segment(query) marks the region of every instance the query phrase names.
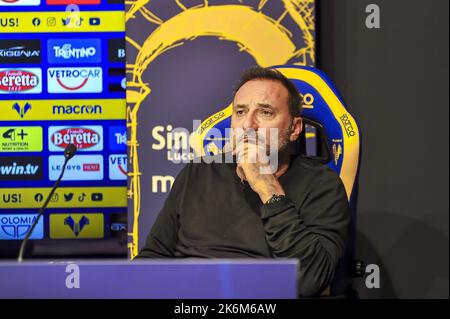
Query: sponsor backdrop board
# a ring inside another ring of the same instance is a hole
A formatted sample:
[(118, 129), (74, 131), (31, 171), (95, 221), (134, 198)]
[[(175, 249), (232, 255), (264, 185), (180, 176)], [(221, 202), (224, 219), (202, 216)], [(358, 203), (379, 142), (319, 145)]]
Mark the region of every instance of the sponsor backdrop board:
[(54, 195), (44, 216), (39, 222), (31, 238), (30, 245), (34, 256), (126, 256), (127, 252), (127, 171), (125, 79), (125, 17), (123, 0), (0, 0), (0, 257), (14, 257), (20, 243), (62, 169), (64, 147), (73, 142), (79, 150), (67, 167), (65, 177)]
[[(195, 155), (189, 141), (189, 133), (195, 130), (192, 120), (204, 120), (229, 105), (232, 98), (232, 89), (242, 70), (256, 64), (267, 67), (276, 65), (291, 64), (315, 66), (315, 0), (285, 0), (281, 1), (251, 0), (194, 0), (190, 1), (154, 0), (148, 1), (131, 1), (126, 3), (127, 63), (128, 88), (127, 99), (129, 110), (129, 143), (130, 147), (129, 170), (130, 183), (129, 220), (129, 252), (132, 258), (137, 254), (154, 222), (183, 164), (174, 164), (173, 160), (188, 159)], [(171, 150), (177, 143), (188, 152), (172, 154)], [(108, 171), (110, 179), (115, 178), (117, 171)]]

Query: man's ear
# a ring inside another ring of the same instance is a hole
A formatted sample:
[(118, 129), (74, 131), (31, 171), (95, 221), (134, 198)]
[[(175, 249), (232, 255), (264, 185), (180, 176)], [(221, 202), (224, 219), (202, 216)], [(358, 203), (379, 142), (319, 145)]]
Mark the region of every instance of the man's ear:
[(303, 127), (303, 122), (301, 117), (294, 117), (293, 120), (292, 128), (291, 133), (289, 139), (292, 142), (296, 141), (299, 137), (302, 131)]

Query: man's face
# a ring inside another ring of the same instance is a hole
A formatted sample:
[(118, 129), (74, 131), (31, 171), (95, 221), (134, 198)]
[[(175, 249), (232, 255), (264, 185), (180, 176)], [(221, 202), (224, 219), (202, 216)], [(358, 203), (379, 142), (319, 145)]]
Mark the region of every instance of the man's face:
[[(256, 79), (247, 82), (239, 88), (234, 98), (231, 125), (234, 132), (239, 131), (238, 129), (242, 129), (250, 131), (254, 131), (258, 134), (258, 138), (265, 138), (266, 149), (270, 149), (272, 143), (278, 143), (276, 150), (281, 151), (285, 150), (290, 141), (295, 141), (300, 133), (302, 128), (300, 117), (293, 118), (290, 114), (289, 109), (289, 97), (288, 90), (278, 81), (262, 79)], [(270, 129), (276, 129), (278, 133), (278, 139), (271, 138)], [(234, 134), (234, 139), (239, 139), (238, 135)]]

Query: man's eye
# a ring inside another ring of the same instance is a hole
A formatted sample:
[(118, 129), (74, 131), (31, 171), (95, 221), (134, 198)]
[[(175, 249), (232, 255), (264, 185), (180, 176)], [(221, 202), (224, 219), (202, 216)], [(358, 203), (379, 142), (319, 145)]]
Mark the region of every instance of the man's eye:
[(242, 110), (237, 110), (235, 113), (238, 115), (243, 115), (244, 113), (244, 111)]
[(269, 117), (273, 115), (273, 112), (271, 111), (266, 110), (262, 110), (261, 112), (263, 116)]

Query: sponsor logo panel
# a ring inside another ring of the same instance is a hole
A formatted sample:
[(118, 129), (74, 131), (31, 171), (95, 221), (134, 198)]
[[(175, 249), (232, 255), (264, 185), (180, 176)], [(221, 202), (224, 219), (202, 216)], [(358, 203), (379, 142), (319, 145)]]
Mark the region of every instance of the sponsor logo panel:
[[(127, 187), (63, 187), (57, 189), (49, 202), (48, 207), (53, 208), (64, 208), (77, 207), (81, 208), (92, 207), (127, 207)], [(0, 206), (3, 208), (40, 208), (52, 188), (24, 188), (20, 189), (14, 188), (0, 188)]]
[(48, 93), (102, 93), (102, 69), (99, 67), (78, 67), (76, 68), (60, 67), (58, 68), (49, 68), (47, 72), (48, 80)]
[[(35, 220), (37, 218), (37, 214), (0, 214), (0, 240), (19, 240), (24, 239), (32, 224)], [(37, 223), (29, 239), (42, 239), (44, 236), (44, 219), (42, 216)]]
[(105, 120), (110, 119), (126, 119), (126, 103), (125, 99), (93, 99), (91, 100), (25, 100), (21, 101), (11, 100), (0, 100), (0, 108), (2, 112), (1, 116), (3, 121), (32, 120), (66, 120), (101, 119)]
[[(64, 32), (69, 33), (92, 32), (125, 32), (125, 15), (123, 11), (79, 11), (75, 17), (72, 11), (62, 12), (49, 11), (41, 12), (22, 12), (16, 17), (11, 17), (10, 12), (0, 12), (0, 33), (9, 33), (18, 31), (22, 33), (57, 33)], [(71, 0), (70, 4), (75, 4)]]
[(73, 126), (75, 127), (67, 126), (50, 126), (48, 132), (48, 143), (50, 151), (64, 151), (68, 144), (73, 144), (77, 147), (77, 151), (103, 151), (103, 130), (102, 126)]
[(0, 68), (0, 94), (27, 94), (42, 93), (42, 74), (40, 68)]
[(127, 180), (127, 155), (125, 154), (113, 154), (109, 156), (109, 179), (114, 180)]
[(47, 5), (60, 5), (79, 4), (100, 4), (101, 0), (45, 0)]
[(49, 228), (50, 238), (55, 239), (66, 239), (89, 238), (104, 238), (104, 216), (100, 213), (75, 213), (73, 214), (51, 214), (49, 217)]
[(43, 180), (43, 162), (42, 157), (37, 156), (33, 156), (23, 157), (15, 156), (9, 157), (4, 156), (0, 158), (0, 181), (14, 181), (18, 180), (22, 181), (29, 180)]
[(109, 148), (114, 151), (124, 151), (124, 153), (127, 149), (127, 130), (125, 125), (121, 126), (113, 126), (109, 127)]
[(126, 58), (125, 51), (125, 39), (121, 38), (116, 38), (118, 39), (109, 39), (108, 42), (108, 60), (111, 62), (125, 62), (125, 56)]
[[(102, 155), (75, 155), (67, 165), (62, 181), (70, 181), (91, 180), (89, 181), (103, 180), (103, 176), (104, 168)], [(49, 179), (53, 181), (57, 180), (62, 170), (63, 164), (65, 159), (64, 155), (51, 155), (49, 158)]]
[(85, 39), (49, 39), (47, 43), (48, 63), (54, 63), (101, 63), (101, 39), (87, 38)]
[(17, 63), (41, 63), (41, 44), (40, 40), (0, 40), (0, 64)]
[(40, 5), (41, 1), (42, 0), (0, 0), (0, 6), (36, 6)]
[(38, 126), (9, 127), (3, 127), (3, 125), (0, 129), (0, 152), (38, 152), (42, 151), (43, 147), (42, 142), (43, 134), (42, 127)]

